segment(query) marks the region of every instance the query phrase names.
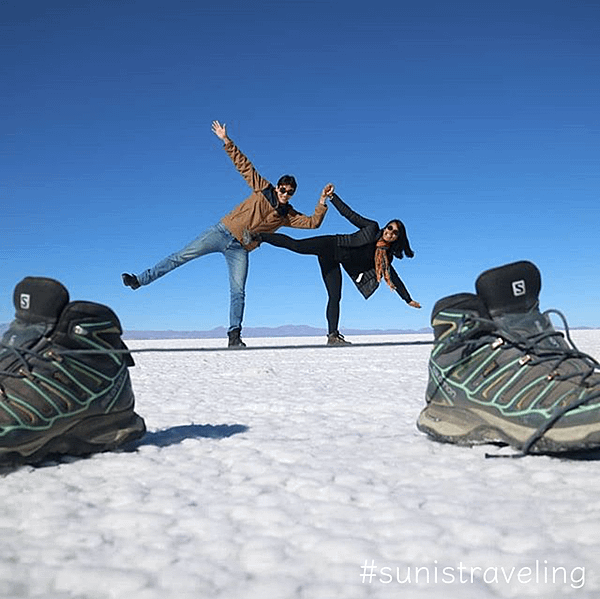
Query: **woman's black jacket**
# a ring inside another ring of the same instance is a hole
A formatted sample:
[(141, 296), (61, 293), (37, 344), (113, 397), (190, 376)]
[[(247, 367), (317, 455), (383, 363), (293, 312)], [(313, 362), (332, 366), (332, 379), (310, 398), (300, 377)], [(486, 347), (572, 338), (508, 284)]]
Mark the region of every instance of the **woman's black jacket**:
[[(334, 193), (331, 198), (331, 202), (341, 215), (358, 228), (358, 231), (352, 234), (342, 234), (336, 235), (337, 241), (336, 253), (335, 257), (353, 281), (362, 295), (367, 299), (375, 292), (379, 285), (376, 275), (374, 258), (376, 243), (381, 235), (381, 229), (377, 222), (363, 217), (354, 211)], [(409, 292), (391, 264), (393, 256), (388, 252), (390, 264), (390, 276), (398, 294), (408, 303), (412, 300)]]

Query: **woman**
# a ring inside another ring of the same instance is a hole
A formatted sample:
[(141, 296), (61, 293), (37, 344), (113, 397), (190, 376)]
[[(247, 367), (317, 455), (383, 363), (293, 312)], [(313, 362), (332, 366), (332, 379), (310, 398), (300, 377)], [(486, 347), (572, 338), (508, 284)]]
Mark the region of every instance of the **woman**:
[(340, 265), (346, 271), (366, 300), (375, 292), (382, 277), (392, 290), (396, 291), (411, 307), (421, 308), (420, 304), (412, 299), (401, 279), (391, 265), (394, 256), (400, 259), (405, 255), (411, 258), (415, 255), (410, 246), (403, 223), (399, 220), (392, 220), (382, 230), (377, 222), (363, 217), (356, 213), (335, 194), (332, 185), (329, 190), (331, 202), (339, 212), (343, 216), (360, 230), (352, 234), (346, 234), (319, 236), (303, 239), (295, 239), (282, 234), (264, 233), (250, 233), (249, 237), (258, 243), (263, 242), (301, 254), (317, 255), (328, 296), (326, 314), (328, 325), (328, 345), (344, 345), (349, 344), (338, 331), (340, 308), (342, 280)]

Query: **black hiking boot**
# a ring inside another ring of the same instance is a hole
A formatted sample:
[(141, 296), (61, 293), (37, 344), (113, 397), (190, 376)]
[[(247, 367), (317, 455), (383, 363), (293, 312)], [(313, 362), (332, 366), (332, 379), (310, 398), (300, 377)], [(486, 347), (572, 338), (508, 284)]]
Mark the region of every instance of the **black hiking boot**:
[(124, 273), (120, 276), (122, 276), (122, 280), (124, 285), (134, 290), (138, 289), (141, 286), (136, 276), (131, 274), (125, 273)]
[(68, 292), (59, 282), (49, 278), (27, 277), (16, 286), (14, 296), (16, 310), (15, 319), (5, 333), (0, 344), (0, 465), (13, 465), (38, 462), (51, 455), (58, 454), (82, 455), (116, 448), (143, 435), (145, 430), (144, 420), (134, 412), (134, 399), (128, 369), (134, 363), (121, 338), (121, 324), (111, 308), (98, 304), (82, 301), (69, 302)]
[(241, 336), (241, 329), (234, 329), (228, 332), (228, 348), (239, 349), (246, 347), (246, 344), (242, 341)]
[[(489, 270), (480, 275), (476, 283), (476, 294), (464, 293), (440, 299), (433, 308), (434, 345), (429, 362), (429, 379), (426, 395), (427, 404), (418, 418), (417, 427), (438, 441), (467, 445), (490, 443), (511, 445), (523, 453), (559, 453), (600, 447), (600, 377), (597, 360), (577, 350), (570, 337), (566, 321), (560, 312), (551, 309), (541, 314), (538, 302), (541, 280), (539, 270), (530, 262), (522, 261)], [(549, 318), (549, 313), (556, 313), (563, 319), (567, 339), (553, 328)]]

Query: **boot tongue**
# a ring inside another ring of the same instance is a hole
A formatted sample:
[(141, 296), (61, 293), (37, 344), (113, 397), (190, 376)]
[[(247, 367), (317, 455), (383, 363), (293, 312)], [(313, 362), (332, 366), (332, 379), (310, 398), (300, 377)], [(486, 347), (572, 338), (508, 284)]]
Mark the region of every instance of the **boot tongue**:
[(520, 261), (486, 271), (479, 276), (476, 282), (477, 293), (482, 299), (487, 307), (489, 312), (492, 317), (502, 316), (508, 314), (521, 314), (526, 313), (537, 307), (541, 284), (540, 272), (535, 265), (527, 261)]
[(15, 287), (13, 299), (16, 310), (15, 317), (27, 323), (37, 323), (41, 322), (55, 324), (69, 299), (68, 290), (59, 282), (50, 278), (34, 277), (26, 277)]
[(60, 283), (52, 279), (39, 277), (27, 277), (15, 286), (13, 299), (16, 311), (14, 320), (2, 338), (2, 343), (7, 346), (18, 347), (31, 347), (38, 339), (52, 331), (59, 317), (69, 300), (68, 290)]
[[(544, 333), (553, 333), (555, 330), (548, 316), (539, 311), (539, 295), (541, 288), (541, 278), (539, 270), (533, 263), (526, 261), (520, 261), (485, 271), (478, 278), (476, 282), (477, 293), (482, 299), (494, 321), (504, 328), (525, 337), (535, 336)], [(569, 347), (563, 339), (556, 336), (551, 336), (540, 342), (540, 347), (556, 349)]]

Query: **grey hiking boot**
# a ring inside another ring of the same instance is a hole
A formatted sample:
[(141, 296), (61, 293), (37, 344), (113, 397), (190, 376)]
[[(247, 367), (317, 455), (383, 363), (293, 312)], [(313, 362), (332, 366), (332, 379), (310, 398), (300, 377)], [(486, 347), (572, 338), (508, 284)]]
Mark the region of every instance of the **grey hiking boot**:
[(146, 430), (143, 419), (134, 412), (134, 399), (128, 369), (134, 363), (121, 338), (121, 326), (117, 317), (111, 309), (99, 304), (81, 301), (70, 302), (67, 290), (56, 280), (28, 276), (15, 287), (14, 298), (16, 310), (15, 319), (3, 336), (0, 346), (0, 465), (11, 465), (38, 462), (53, 454), (81, 455), (113, 449), (142, 436)]
[(345, 340), (345, 338), (337, 331), (328, 334), (327, 339), (327, 346), (336, 346), (351, 345), (351, 342)]
[[(600, 377), (597, 361), (577, 349), (570, 339), (565, 318), (555, 309), (540, 313), (538, 299), (541, 283), (539, 270), (530, 262), (522, 261), (489, 270), (480, 275), (476, 283), (476, 294), (463, 293), (440, 299), (433, 308), (434, 345), (429, 362), (429, 380), (426, 392), (426, 406), (418, 417), (417, 428), (439, 441), (467, 445), (490, 443), (511, 445), (523, 453), (557, 453), (600, 447)], [(548, 315), (554, 312), (562, 318), (566, 328), (566, 337), (554, 329)]]

